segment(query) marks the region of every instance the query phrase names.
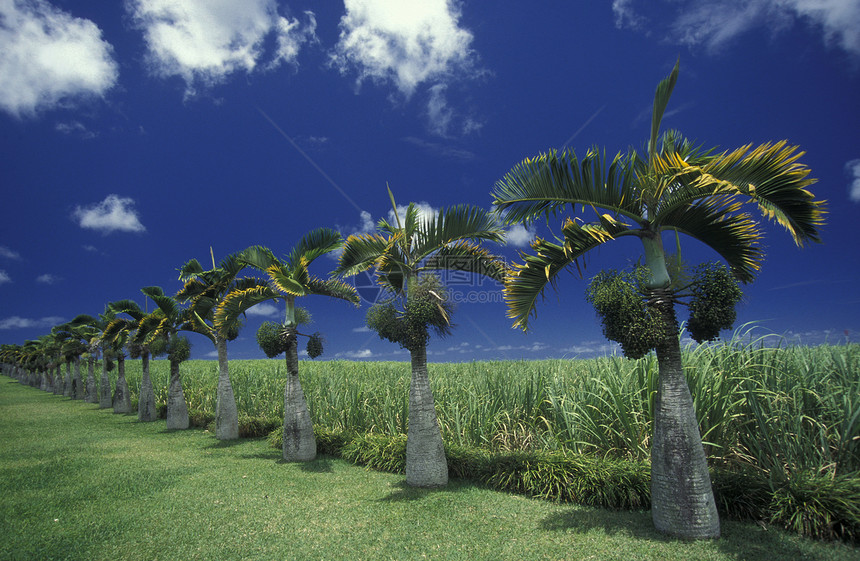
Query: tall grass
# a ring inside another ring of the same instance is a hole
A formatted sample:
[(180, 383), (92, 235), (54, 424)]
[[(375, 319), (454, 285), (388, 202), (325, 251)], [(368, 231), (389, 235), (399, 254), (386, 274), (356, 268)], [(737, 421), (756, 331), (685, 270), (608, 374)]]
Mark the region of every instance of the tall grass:
[[(764, 341), (738, 336), (723, 344), (686, 347), (683, 360), (711, 464), (758, 470), (778, 479), (804, 473), (835, 476), (860, 471), (860, 344), (814, 347), (770, 346)], [(651, 355), (635, 362), (618, 357), (581, 360), (499, 361), (428, 365), (444, 439), (449, 443), (501, 451), (562, 451), (633, 460), (648, 460), (657, 374), (657, 360)], [(404, 435), (407, 427), (409, 365), (395, 362), (304, 361), (301, 367), (303, 386), (315, 424), (332, 430), (369, 434)], [(231, 361), (230, 370), (240, 414), (280, 424), (283, 412), (284, 364), (275, 360)], [(182, 365), (182, 377), (189, 409), (214, 415), (218, 364), (208, 361), (190, 361)], [(158, 400), (165, 402), (168, 373), (167, 361), (152, 361), (152, 374)], [(126, 371), (134, 401), (140, 388), (140, 364), (129, 360)]]

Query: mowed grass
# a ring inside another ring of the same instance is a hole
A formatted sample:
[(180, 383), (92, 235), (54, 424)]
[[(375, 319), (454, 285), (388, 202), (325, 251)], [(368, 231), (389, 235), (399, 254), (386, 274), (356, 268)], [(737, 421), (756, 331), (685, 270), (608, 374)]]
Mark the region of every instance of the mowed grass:
[(689, 543), (665, 539), (652, 530), (649, 512), (619, 512), (550, 503), (492, 491), (455, 479), (443, 490), (420, 490), (404, 487), (402, 476), (376, 472), (325, 456), (309, 464), (285, 464), (263, 439), (221, 443), (204, 430), (167, 432), (163, 421), (140, 424), (133, 415), (115, 415), (96, 406), (41, 392), (0, 376), (0, 560), (241, 559), (504, 559), (687, 560), (786, 559), (837, 560), (860, 559), (860, 551), (844, 544), (817, 542), (753, 524), (724, 522), (722, 540)]

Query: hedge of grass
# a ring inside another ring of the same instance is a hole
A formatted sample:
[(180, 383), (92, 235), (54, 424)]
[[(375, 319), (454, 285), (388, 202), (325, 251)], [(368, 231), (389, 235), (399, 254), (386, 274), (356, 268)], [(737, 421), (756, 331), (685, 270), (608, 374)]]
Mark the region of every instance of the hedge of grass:
[[(650, 508), (650, 466), (647, 462), (598, 458), (590, 456), (544, 451), (496, 453), (483, 449), (445, 444), (450, 476), (482, 483), (494, 489), (552, 501), (628, 510)], [(837, 539), (856, 544), (860, 541), (860, 475), (852, 474), (835, 477), (806, 473), (791, 477), (770, 478), (762, 472), (740, 471), (712, 467), (711, 478), (718, 507), (724, 517), (775, 525), (808, 537), (827, 540)], [(319, 452), (378, 470), (401, 474), (405, 473), (406, 435), (352, 434), (317, 427), (315, 431)], [(273, 431), (267, 439), (273, 448), (281, 448), (282, 428)]]

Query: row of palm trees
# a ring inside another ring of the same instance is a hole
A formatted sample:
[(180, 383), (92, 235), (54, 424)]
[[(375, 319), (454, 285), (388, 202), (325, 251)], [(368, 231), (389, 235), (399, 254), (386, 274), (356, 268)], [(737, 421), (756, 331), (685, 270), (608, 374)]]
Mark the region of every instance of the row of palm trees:
[[(298, 376), (296, 298), (316, 294), (358, 303), (356, 291), (341, 279), (369, 270), (392, 297), (368, 311), (368, 326), (410, 351), (412, 367), (407, 445), (407, 484), (436, 487), (447, 483), (447, 464), (426, 368), (426, 346), (430, 332), (448, 333), (451, 310), (435, 272), (454, 267), (504, 282), (504, 296), (513, 325), (526, 331), (547, 286), (555, 289), (559, 272), (580, 268), (580, 260), (592, 250), (624, 236), (640, 239), (648, 272), (640, 289), (643, 308), (660, 328), (653, 346), (660, 366), (652, 443), (652, 516), (658, 531), (685, 538), (719, 537), (719, 521), (691, 396), (683, 372), (675, 307), (688, 293), (685, 277), (670, 265), (661, 235), (665, 232), (688, 235), (717, 251), (738, 281), (751, 282), (763, 261), (762, 224), (742, 208), (747, 202), (788, 231), (798, 246), (818, 241), (826, 207), (810, 193), (810, 170), (798, 161), (804, 153), (783, 141), (722, 152), (701, 149), (675, 131), (660, 132), (661, 121), (678, 76), (678, 63), (656, 89), (650, 136), (641, 151), (631, 149), (608, 160), (604, 152), (593, 148), (580, 160), (573, 151), (544, 153), (519, 163), (494, 186), (494, 213), (461, 204), (424, 219), (412, 203), (401, 217), (392, 195), (395, 222), (380, 220), (376, 232), (342, 239), (335, 230), (321, 229), (308, 233), (281, 261), (267, 248), (253, 246), (206, 271), (194, 260), (180, 269), (184, 288), (173, 298), (154, 286), (142, 290), (159, 308), (145, 315), (130, 302), (114, 303), (93, 323), (80, 317), (52, 332), (52, 337), (23, 345), (14, 361), (5, 353), (1, 361), (34, 366), (43, 357), (64, 357), (76, 366), (74, 378), (68, 372), (63, 390), (76, 397), (82, 389), (77, 358), (97, 342), (113, 354), (125, 343), (144, 360), (152, 352), (166, 353), (172, 362), (167, 426), (180, 429), (188, 425), (181, 389), (178, 366), (189, 348), (177, 332), (185, 330), (205, 334), (219, 350), (217, 438), (235, 438), (235, 407), (227, 369), (226, 343), (235, 333), (245, 310), (268, 299), (285, 302), (285, 320), (279, 332), (287, 363), (283, 452), (286, 460), (304, 461), (316, 456), (313, 432)], [(536, 239), (520, 257), (523, 262), (509, 267), (481, 247), (481, 242), (503, 242), (504, 226), (553, 219), (566, 212), (558, 237)], [(328, 278), (315, 277), (307, 268), (317, 257), (340, 249), (338, 266)], [(267, 279), (237, 277), (245, 266), (264, 272)], [(60, 364), (43, 358), (43, 366)], [(592, 221), (580, 218), (593, 211)]]

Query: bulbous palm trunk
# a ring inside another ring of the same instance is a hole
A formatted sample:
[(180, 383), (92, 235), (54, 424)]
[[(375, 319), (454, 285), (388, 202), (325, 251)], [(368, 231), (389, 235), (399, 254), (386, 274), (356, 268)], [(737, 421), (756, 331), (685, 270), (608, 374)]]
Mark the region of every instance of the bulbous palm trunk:
[(118, 376), (115, 393), (113, 397), (113, 407), (114, 413), (121, 414), (126, 414), (131, 412), (130, 394), (125, 374), (125, 358), (122, 356), (118, 356)]
[(683, 370), (677, 324), (671, 295), (653, 291), (656, 298), (655, 307), (662, 316), (664, 332), (662, 340), (656, 349), (659, 369), (658, 388), (654, 406), (654, 430), (651, 454), (651, 486), (652, 518), (656, 529), (662, 533), (685, 539), (700, 539), (719, 538), (720, 524), (692, 398)]
[(86, 396), (85, 400), (89, 403), (99, 403), (99, 393), (95, 382), (94, 367), (95, 359), (91, 357), (88, 360), (88, 375), (86, 381)]
[(112, 407), (112, 399), (113, 391), (106, 365), (106, 361), (103, 360), (102, 365), (102, 370), (100, 378), (99, 407), (103, 409)]
[(55, 373), (53, 379), (53, 391), (54, 395), (63, 395), (63, 381), (61, 367), (59, 363), (56, 367)]
[(183, 430), (188, 428), (190, 423), (179, 371), (179, 362), (170, 360), (170, 377), (168, 390), (167, 407), (167, 429), (176, 429)]
[(218, 353), (219, 371), (219, 376), (216, 399), (216, 438), (220, 440), (230, 440), (238, 438), (238, 414), (233, 390), (229, 375), (226, 340), (220, 337), (216, 337), (216, 345)]
[(311, 461), (316, 458), (316, 442), (312, 423), (306, 401), (298, 374), (298, 356), (296, 335), (294, 327), (288, 335), (289, 341), (288, 349), (286, 353), (287, 377), (285, 388), (284, 402), (283, 451), (283, 457), (286, 461), (293, 462)]
[(71, 362), (66, 362), (66, 375), (64, 379), (63, 388), (63, 393), (64, 397), (72, 397), (72, 381), (71, 366)]
[(80, 368), (80, 357), (76, 357), (74, 361), (74, 373), (72, 383), (71, 397), (76, 400), (84, 398), (84, 388)]
[(434, 400), (430, 386), (426, 360), (426, 343), (410, 351), (412, 371), (409, 399), (408, 424), (406, 459), (406, 481), (408, 485), (418, 487), (437, 487), (446, 485), (448, 481), (448, 469), (441, 432), (436, 413)]
[(157, 413), (155, 403), (154, 389), (151, 381), (149, 363), (150, 365), (150, 357), (148, 351), (141, 354), (142, 369), (142, 373), (138, 407), (138, 420), (144, 422), (150, 422), (157, 420)]

